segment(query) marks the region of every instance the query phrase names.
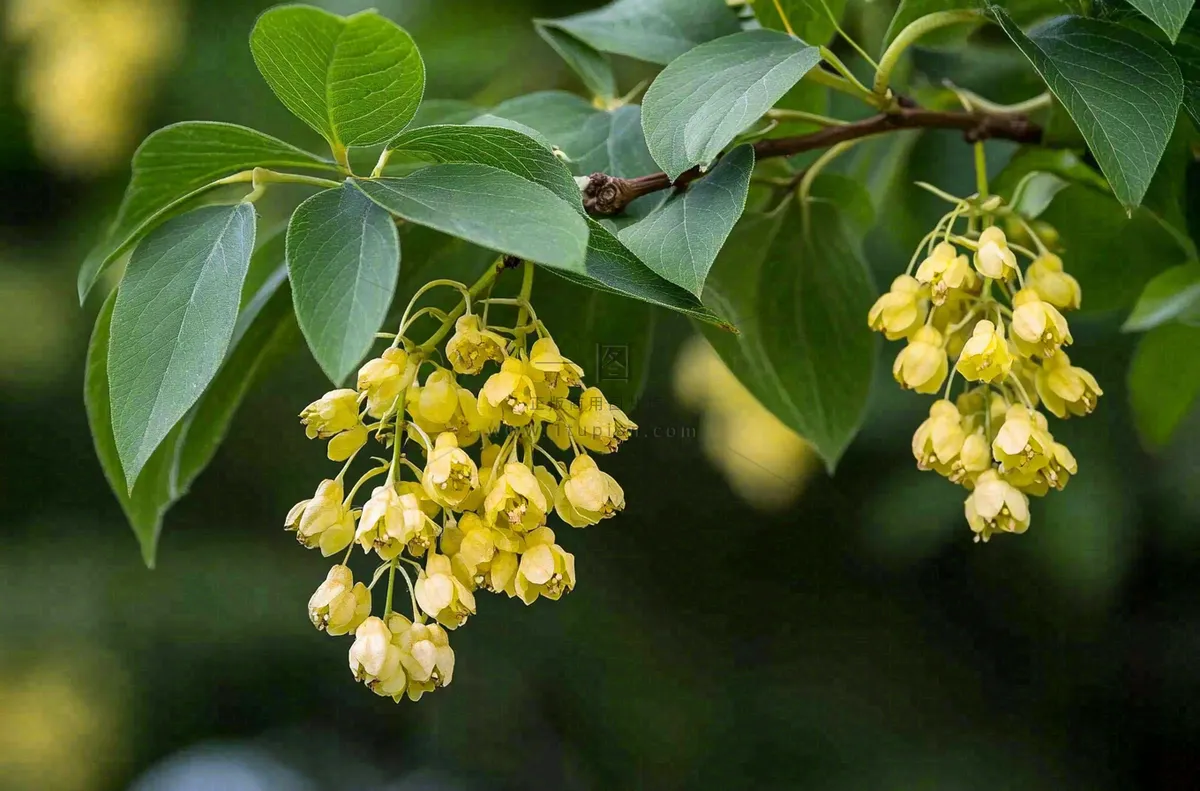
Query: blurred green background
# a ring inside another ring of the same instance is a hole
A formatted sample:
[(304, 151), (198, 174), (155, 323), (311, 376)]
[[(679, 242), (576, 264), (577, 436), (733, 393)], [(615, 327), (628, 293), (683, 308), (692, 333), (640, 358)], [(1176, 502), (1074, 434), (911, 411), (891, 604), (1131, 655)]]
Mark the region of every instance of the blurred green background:
[[(626, 488), (629, 507), (620, 518), (559, 538), (577, 556), (579, 588), (559, 603), (482, 599), (479, 616), (451, 637), (459, 659), (454, 685), (413, 704), (394, 705), (354, 684), (346, 667), (348, 641), (314, 633), (304, 606), (329, 565), (282, 532), (283, 515), (328, 469), (318, 446), (306, 442), (294, 415), (327, 385), (302, 347), (253, 390), (217, 460), (167, 519), (157, 570), (147, 571), (94, 458), (81, 400), (83, 357), (96, 305), (76, 306), (75, 268), (123, 190), (129, 154), (145, 132), (191, 118), (243, 122), (319, 151), (315, 135), (286, 112), (257, 75), (246, 42), (259, 0), (8, 0), (0, 59), (0, 634), (0, 790), (351, 789), (1107, 789), (1198, 787), (1200, 615), (1200, 425), (1191, 419), (1167, 451), (1146, 455), (1130, 425), (1122, 379), (1133, 340), (1118, 333), (1119, 314), (1080, 316), (1072, 358), (1096, 373), (1107, 392), (1095, 417), (1054, 427), (1079, 457), (1081, 471), (1065, 492), (1036, 503), (1030, 533), (975, 546), (962, 515), (963, 491), (915, 468), (908, 443), (929, 402), (879, 380), (868, 425), (832, 479), (817, 470), (769, 420), (723, 422), (679, 406), (672, 381), (677, 351), (693, 332), (685, 320), (659, 316), (650, 389), (633, 415), (642, 433), (605, 466)], [(376, 0), (381, 11), (411, 29), (429, 66), (428, 98), (467, 98), (482, 107), (534, 89), (581, 89), (528, 22), (596, 5), (545, 0)], [(871, 171), (879, 224), (864, 245), (880, 283), (891, 279), (940, 209), (905, 185), (918, 178), (970, 192), (970, 151), (951, 135), (897, 138), (895, 168)], [(878, 0), (851, 11), (851, 27), (871, 43), (880, 35), (892, 8)], [(987, 85), (1001, 67), (992, 56), (928, 56)], [(779, 494), (742, 499), (755, 477)], [(645, 70), (625, 62), (622, 84), (631, 88)], [(359, 11), (359, 2), (330, 1), (332, 11)], [(993, 171), (1012, 150), (996, 146)]]

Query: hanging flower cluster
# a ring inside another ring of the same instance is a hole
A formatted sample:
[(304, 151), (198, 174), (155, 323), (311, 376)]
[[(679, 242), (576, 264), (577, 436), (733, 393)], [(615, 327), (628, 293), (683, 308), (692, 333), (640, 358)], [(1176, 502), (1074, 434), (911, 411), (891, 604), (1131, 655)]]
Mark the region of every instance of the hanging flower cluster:
[[(447, 280), (432, 281), (416, 293), (389, 348), (360, 368), (356, 388), (331, 391), (301, 411), (307, 436), (326, 440), (329, 459), (345, 463), (337, 477), (322, 481), (313, 497), (294, 506), (285, 521), (301, 543), (327, 556), (346, 551), (310, 599), (309, 616), (315, 627), (334, 635), (353, 634), (348, 660), (354, 677), (382, 696), (414, 699), (453, 680), (454, 657), (447, 635), (476, 614), (478, 592), (502, 593), (531, 605), (538, 598), (557, 600), (576, 586), (575, 557), (560, 546), (548, 522), (552, 512), (570, 527), (588, 527), (614, 515), (626, 505), (621, 486), (599, 468), (593, 455), (615, 452), (637, 427), (596, 388), (584, 388), (581, 367), (564, 357), (529, 302), (533, 269), (529, 264), (519, 299), (477, 298), (504, 264), (500, 264), (473, 287)], [(389, 451), (346, 492), (342, 481), (372, 435)], [(463, 301), (449, 314), (427, 307), (412, 313), (419, 296), (440, 285), (460, 290)], [(356, 582), (348, 563), (355, 545), (380, 560), (370, 583)], [(424, 315), (440, 321), (440, 328), (419, 345), (408, 338), (412, 323)], [(412, 619), (392, 610), (397, 571), (409, 587)], [(498, 305), (518, 308), (515, 325), (489, 324), (488, 311)], [(372, 589), (386, 574), (388, 582), (383, 615), (372, 615)], [(568, 464), (558, 460), (545, 446), (545, 440), (572, 457)], [(378, 481), (360, 506), (354, 502), (370, 481)], [(475, 377), (477, 392), (466, 387), (459, 377)], [(442, 355), (437, 348), (448, 334)]]
[[(1040, 406), (1059, 418), (1088, 415), (1103, 392), (1090, 372), (1073, 365), (1064, 350), (1073, 340), (1064, 312), (1078, 308), (1082, 297), (1078, 282), (1064, 270), (1061, 258), (1050, 251), (1044, 235), (997, 197), (960, 199), (939, 193), (956, 204), (920, 244), (907, 269), (876, 302), (867, 316), (870, 327), (890, 339), (908, 341), (894, 361), (893, 374), (900, 386), (924, 394), (942, 393), (913, 437), (913, 451), (919, 469), (935, 471), (971, 491), (965, 502), (965, 516), (978, 541), (987, 541), (996, 533), (1024, 533), (1030, 525), (1029, 497), (1063, 489), (1078, 468), (1069, 448), (1054, 439)], [(1037, 252), (1011, 242), (995, 220), (1002, 218), (1029, 236)], [(967, 384), (955, 400), (950, 397), (956, 374)], [(961, 219), (967, 224), (961, 235), (955, 229)], [(1023, 271), (1018, 256), (1030, 260)]]

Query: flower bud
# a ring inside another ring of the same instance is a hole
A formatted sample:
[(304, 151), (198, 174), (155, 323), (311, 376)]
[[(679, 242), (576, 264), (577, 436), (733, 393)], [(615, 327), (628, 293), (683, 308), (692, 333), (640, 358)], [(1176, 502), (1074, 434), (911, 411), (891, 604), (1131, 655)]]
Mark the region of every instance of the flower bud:
[(1103, 394), (1094, 376), (1083, 368), (1073, 366), (1065, 353), (1061, 352), (1052, 357), (1046, 358), (1037, 372), (1035, 382), (1036, 391), (1047, 409), (1059, 418), (1065, 418), (1071, 415), (1082, 416), (1092, 413), (1097, 404), (1099, 396)]
[(422, 610), (447, 628), (453, 629), (465, 623), (469, 615), (475, 614), (476, 606), (474, 597), (469, 589), (458, 579), (454, 576), (450, 559), (447, 556), (429, 552), (425, 570), (420, 573), (414, 587), (416, 599)]
[(422, 417), (431, 423), (444, 425), (448, 423), (459, 409), (458, 386), (452, 372), (444, 369), (437, 369), (428, 376), (419, 394), (419, 410)]
[(992, 468), (992, 451), (985, 435), (982, 431), (969, 434), (965, 439), (958, 456), (952, 464), (948, 477), (951, 482), (960, 483), (968, 489), (974, 488), (975, 482), (981, 473)]
[(357, 389), (367, 394), (367, 413), (373, 417), (380, 418), (395, 405), (403, 393), (413, 382), (417, 369), (416, 361), (402, 348), (389, 348), (378, 358), (370, 360), (360, 368), (357, 380)]
[(940, 398), (931, 405), (929, 416), (918, 428), (913, 437), (912, 449), (920, 470), (934, 469), (943, 475), (950, 475), (952, 464), (959, 454), (965, 438), (965, 434), (961, 425), (961, 415), (954, 403)]
[(1026, 357), (1039, 356), (1046, 358), (1053, 356), (1062, 346), (1070, 344), (1073, 340), (1066, 320), (1054, 306), (1042, 300), (1036, 291), (1026, 287), (1013, 296), (1013, 312), (1012, 323), (1013, 339), (1019, 352)]
[(296, 530), (298, 541), (307, 548), (319, 547), (323, 555), (327, 557), (345, 549), (354, 538), (355, 527), (353, 513), (343, 505), (343, 489), (341, 481), (336, 479), (321, 481), (313, 498), (297, 503), (289, 512), (285, 521), (285, 529)]
[(1015, 276), (1017, 269), (1016, 256), (1009, 247), (1003, 230), (996, 226), (991, 226), (982, 232), (978, 241), (978, 247), (975, 257), (975, 269), (985, 277), (997, 280), (1008, 280)]
[(918, 280), (908, 275), (901, 275), (892, 282), (890, 290), (879, 297), (870, 310), (868, 316), (868, 324), (872, 330), (884, 332), (887, 340), (895, 340), (910, 336), (919, 329), (925, 320), (927, 311), (922, 302), (924, 289)]
[(1001, 381), (1006, 378), (1012, 367), (1012, 356), (1002, 330), (988, 320), (980, 320), (975, 326), (971, 337), (965, 345), (955, 368), (968, 380), (992, 383)]
[(986, 542), (997, 532), (1023, 534), (1029, 527), (1030, 519), (1027, 496), (1002, 478), (993, 468), (980, 474), (973, 492), (967, 499), (964, 507), (966, 518), (971, 528), (976, 534), (976, 541)]
[(569, 473), (563, 480), (555, 498), (555, 511), (569, 526), (580, 527), (595, 524), (623, 509), (625, 502), (623, 490), (611, 476), (600, 470), (594, 459), (581, 453), (572, 462)]
[(555, 600), (559, 599), (563, 593), (572, 590), (575, 585), (574, 556), (556, 544), (553, 530), (543, 527), (530, 533), (526, 540), (526, 548), (521, 557), (515, 580), (516, 593), (526, 605), (530, 604), (540, 596)]
[(329, 571), (326, 579), (317, 589), (308, 602), (309, 619), (318, 630), (324, 630), (335, 636), (354, 632), (370, 614), (371, 600), (369, 591), (363, 583), (354, 584), (351, 570), (343, 565), (335, 565)]
[(1027, 287), (1033, 289), (1042, 299), (1061, 310), (1070, 310), (1079, 309), (1081, 302), (1081, 290), (1077, 280), (1064, 272), (1061, 257), (1051, 254), (1043, 254), (1033, 261), (1027, 269), (1025, 278)]
[(505, 358), (505, 339), (493, 332), (482, 329), (480, 316), (468, 314), (459, 318), (455, 324), (455, 332), (446, 345), (446, 358), (458, 374), (471, 375), (480, 373), (487, 361), (502, 362)]
[(913, 335), (908, 344), (897, 356), (893, 365), (893, 376), (903, 388), (910, 388), (919, 393), (928, 394), (936, 393), (942, 385), (948, 372), (948, 361), (943, 345), (943, 338), (940, 332), (929, 326), (923, 326)]

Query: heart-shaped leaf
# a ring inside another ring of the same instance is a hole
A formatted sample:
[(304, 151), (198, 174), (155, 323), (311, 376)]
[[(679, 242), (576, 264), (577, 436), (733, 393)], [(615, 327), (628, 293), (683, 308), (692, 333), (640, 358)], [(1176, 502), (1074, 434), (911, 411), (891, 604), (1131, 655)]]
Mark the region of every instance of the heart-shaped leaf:
[(255, 238), (255, 211), (249, 203), (202, 208), (172, 219), (147, 236), (133, 253), (115, 300), (107, 365), (114, 439), (128, 488), (132, 489), (148, 459), (197, 400), (215, 375), (231, 339), (237, 318), (243, 281), (247, 272)]
[(819, 49), (778, 31), (752, 30), (727, 36), (696, 47), (669, 64), (648, 89), (643, 104), (642, 124), (649, 149), (658, 165), (673, 179), (695, 165), (708, 166), (734, 138), (762, 116), (820, 61)]
[(287, 261), (297, 319), (313, 355), (330, 380), (340, 385), (367, 353), (391, 303), (399, 271), (400, 251), (398, 235), (392, 218), (348, 182), (341, 187), (321, 192), (302, 203), (292, 216), (287, 233)]
[(260, 16), (251, 34), (250, 45), (258, 69), (286, 108), (325, 137), (335, 150), (384, 143), (403, 130), (416, 113), (424, 92), (425, 70), (421, 56), (407, 32), (371, 10), (344, 18), (311, 6), (289, 5), (270, 9)]

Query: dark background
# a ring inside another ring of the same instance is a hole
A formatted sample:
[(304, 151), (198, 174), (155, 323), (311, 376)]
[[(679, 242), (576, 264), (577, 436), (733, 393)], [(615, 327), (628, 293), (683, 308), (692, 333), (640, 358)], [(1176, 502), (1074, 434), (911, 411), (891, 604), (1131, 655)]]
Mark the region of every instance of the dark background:
[[(264, 1), (9, 0), (0, 59), (0, 684), (0, 789), (540, 789), (1187, 788), (1200, 782), (1195, 751), (1200, 623), (1197, 422), (1186, 425), (1171, 448), (1152, 456), (1142, 450), (1130, 424), (1122, 378), (1133, 340), (1118, 333), (1118, 314), (1074, 317), (1076, 361), (1095, 371), (1107, 393), (1094, 417), (1054, 427), (1079, 457), (1081, 471), (1065, 492), (1036, 503), (1030, 533), (976, 546), (962, 515), (963, 491), (914, 468), (908, 442), (929, 401), (897, 391), (882, 368), (868, 424), (832, 478), (815, 471), (801, 499), (769, 512), (735, 494), (708, 457), (699, 416), (677, 406), (670, 385), (676, 349), (693, 331), (679, 317), (660, 316), (649, 392), (633, 415), (644, 431), (604, 465), (625, 486), (629, 507), (619, 518), (559, 538), (577, 556), (579, 587), (559, 603), (483, 599), (478, 616), (451, 637), (459, 659), (454, 684), (416, 703), (391, 704), (354, 684), (345, 665), (348, 642), (313, 632), (304, 605), (328, 565), (282, 532), (283, 515), (328, 469), (318, 446), (306, 442), (294, 415), (327, 385), (302, 347), (253, 390), (214, 464), (168, 517), (156, 571), (147, 571), (94, 458), (81, 400), (83, 358), (96, 305), (76, 306), (75, 271), (103, 218), (118, 202), (133, 146), (156, 126), (191, 118), (244, 122), (319, 151), (314, 135), (279, 105), (255, 71), (245, 39)], [(414, 33), (428, 65), (430, 98), (470, 98), (482, 107), (534, 89), (580, 87), (528, 24), (531, 17), (567, 14), (592, 3), (380, 0), (375, 4)], [(902, 269), (912, 245), (937, 217), (937, 206), (902, 185), (918, 177), (970, 191), (970, 151), (950, 134), (915, 138), (897, 188), (877, 192), (879, 224), (865, 248), (881, 283)], [(850, 18), (871, 47), (891, 9), (881, 3)], [(115, 10), (132, 43), (87, 15), (103, 5)], [(34, 34), (20, 32), (30, 11), (49, 15)], [(635, 85), (642, 68), (623, 63), (622, 86)], [(763, 474), (793, 478), (793, 466)], [(1010, 151), (994, 149), (993, 170)]]

